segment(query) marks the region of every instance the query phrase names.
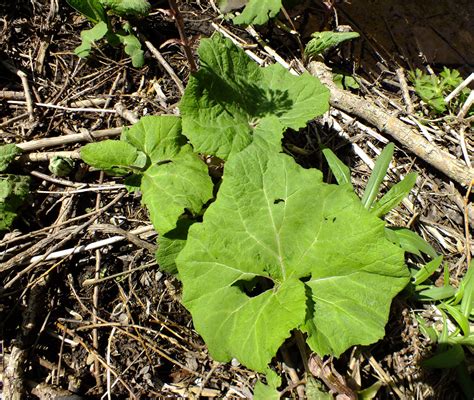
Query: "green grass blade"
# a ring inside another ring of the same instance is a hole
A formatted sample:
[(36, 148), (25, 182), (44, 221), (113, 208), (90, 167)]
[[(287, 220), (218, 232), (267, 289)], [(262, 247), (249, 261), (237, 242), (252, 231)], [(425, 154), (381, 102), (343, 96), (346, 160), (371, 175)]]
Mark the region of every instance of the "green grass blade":
[(374, 205), (370, 211), (379, 217), (385, 215), (394, 208), (409, 194), (411, 190), (414, 186), (416, 182), (417, 177), (417, 173), (408, 173), (404, 179), (396, 184), (378, 201), (376, 201)]
[(462, 281), (456, 297), (458, 297), (458, 292), (461, 298), (461, 311), (463, 315), (468, 319), (473, 309), (474, 303), (474, 271), (472, 267), (470, 267)]
[(438, 268), (440, 266), (443, 259), (443, 256), (439, 256), (425, 265), (418, 271), (416, 273), (414, 276), (413, 284), (418, 285), (422, 283), (428, 279)]
[(432, 287), (424, 290), (419, 293), (420, 299), (421, 300), (442, 300), (447, 299), (451, 297), (455, 294), (455, 290), (456, 289), (451, 286), (436, 287)]
[(457, 323), (461, 329), (464, 335), (465, 336), (469, 336), (470, 332), (470, 328), (468, 319), (464, 316), (459, 308), (445, 303), (444, 303), (439, 306), (440, 308), (444, 308), (449, 314)]
[(363, 205), (366, 209), (370, 209), (376, 197), (379, 192), (380, 186), (386, 174), (391, 160), (393, 155), (394, 149), (394, 143), (389, 143), (383, 150), (378, 158), (376, 162), (373, 170), (368, 182), (363, 196), (361, 200)]
[(324, 148), (322, 151), (325, 158), (336, 180), (339, 185), (346, 184), (351, 184), (351, 180), (350, 171), (349, 167), (344, 164), (336, 155), (333, 151), (328, 148)]

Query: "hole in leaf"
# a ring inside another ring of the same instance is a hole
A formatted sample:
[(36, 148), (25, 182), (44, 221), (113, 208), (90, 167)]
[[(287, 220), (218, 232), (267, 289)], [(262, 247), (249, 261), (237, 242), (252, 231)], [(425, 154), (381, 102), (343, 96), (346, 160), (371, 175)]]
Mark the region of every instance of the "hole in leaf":
[(286, 201), (280, 198), (279, 199), (275, 199), (273, 203), (276, 204), (283, 203)]
[(307, 276), (305, 277), (301, 277), (299, 280), (304, 283), (308, 282), (311, 278), (311, 276)]
[(251, 297), (255, 297), (267, 291), (272, 289), (274, 287), (274, 283), (272, 279), (266, 277), (258, 276), (248, 281), (242, 280), (236, 282), (233, 286), (239, 287), (247, 296)]

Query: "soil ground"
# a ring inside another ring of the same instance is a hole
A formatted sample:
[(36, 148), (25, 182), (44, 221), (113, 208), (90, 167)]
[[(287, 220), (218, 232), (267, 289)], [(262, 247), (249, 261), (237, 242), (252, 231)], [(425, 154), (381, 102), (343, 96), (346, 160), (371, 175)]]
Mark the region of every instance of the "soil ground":
[[(140, 116), (176, 113), (181, 93), (159, 61), (147, 50), (144, 68), (134, 68), (122, 49), (101, 44), (87, 60), (79, 59), (72, 50), (80, 44), (80, 32), (90, 24), (62, 0), (22, 0), (0, 4), (0, 143), (34, 143), (14, 165), (14, 172), (32, 176), (31, 194), (12, 230), (0, 237), (0, 337), (4, 391), (16, 399), (183, 398), (250, 398), (258, 375), (235, 362), (224, 364), (212, 361), (200, 336), (194, 331), (190, 315), (180, 302), (180, 280), (159, 271), (152, 253), (157, 239), (153, 229), (136, 230), (150, 225), (146, 211), (140, 204), (140, 194), (125, 193), (122, 180), (91, 170), (78, 159), (70, 175), (59, 179), (48, 171), (48, 161), (53, 152), (68, 151), (73, 157), (88, 138), (87, 132), (105, 131), (111, 136)], [(409, 117), (395, 69), (402, 67), (406, 70), (428, 63), (435, 68), (444, 65), (458, 68), (466, 75), (473, 63), (472, 1), (456, 2), (461, 8), (453, 10), (449, 2), (426, 2), (417, 6), (395, 0), (388, 2), (355, 0), (351, 3), (310, 1), (288, 8), (287, 14), (258, 29), (259, 35), (292, 66), (302, 62), (301, 45), (308, 41), (310, 33), (348, 25), (362, 34), (361, 39), (325, 54), (326, 65), (360, 76), (359, 94), (390, 113)], [(435, 324), (440, 322), (433, 309), (413, 302), (406, 292), (395, 299), (384, 339), (371, 346), (353, 348), (337, 359), (329, 358), (320, 373), (325, 376), (325, 388), (343, 400), (344, 393), (326, 381), (340, 377), (345, 385), (365, 388), (380, 383), (375, 399), (462, 399), (454, 371), (423, 369), (420, 363), (436, 350), (420, 330), (416, 314)], [(391, 225), (409, 227), (420, 234), (445, 257), (451, 283), (456, 286), (465, 273), (469, 250), (464, 189), (407, 150), (402, 143), (398, 143), (385, 190), (411, 170), (419, 173), (416, 194), (386, 217)], [(362, 193), (371, 171), (371, 163), (390, 138), (374, 134), (362, 124), (335, 114), (338, 128), (321, 119), (311, 123), (303, 132), (286, 132), (285, 148), (304, 167), (318, 167), (331, 179), (319, 150), (321, 145), (332, 148), (351, 169), (356, 191)], [(179, 34), (166, 1), (153, 1), (151, 15), (133, 24), (161, 53), (185, 86), (189, 76), (189, 65), (179, 41)], [(194, 53), (201, 37), (209, 37), (219, 25), (270, 64), (274, 61), (247, 31), (221, 19), (210, 1), (180, 1), (185, 30)], [(299, 398), (297, 387), (308, 380), (296, 341), (290, 339), (274, 361), (274, 367), (283, 377), (284, 397)], [(457, 132), (458, 127), (442, 120), (430, 123), (428, 135), (434, 143), (462, 160), (464, 156)], [(32, 262), (31, 257), (85, 245), (116, 236), (123, 240), (50, 261)], [(60, 142), (53, 147), (35, 146), (36, 139), (66, 138), (82, 132), (84, 139)], [(28, 113), (19, 69), (26, 74), (34, 106), (32, 115)], [(472, 160), (473, 137), (467, 130), (465, 144)], [(424, 110), (411, 89), (411, 99), (418, 114)], [(434, 277), (441, 286), (444, 275), (440, 272)], [(367, 158), (354, 153), (354, 144)], [(294, 28), (300, 35), (287, 32)]]

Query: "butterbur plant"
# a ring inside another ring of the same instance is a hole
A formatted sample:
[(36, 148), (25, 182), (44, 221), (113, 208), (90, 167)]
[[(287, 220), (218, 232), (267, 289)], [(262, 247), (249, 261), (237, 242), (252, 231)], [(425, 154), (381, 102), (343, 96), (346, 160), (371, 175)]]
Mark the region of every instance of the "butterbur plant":
[(125, 53), (130, 56), (134, 67), (141, 67), (144, 63), (144, 57), (140, 42), (133, 32), (131, 25), (127, 22), (123, 23), (121, 29), (114, 30), (109, 15), (115, 15), (126, 18), (129, 17), (137, 18), (147, 16), (150, 6), (147, 0), (67, 0), (68, 4), (86, 17), (94, 26), (90, 29), (81, 32), (82, 44), (75, 49), (75, 54), (82, 58), (88, 57), (95, 42), (105, 38), (109, 44), (115, 46), (119, 44), (123, 44)]
[[(183, 285), (183, 304), (191, 313), (196, 330), (201, 334), (214, 360), (226, 362), (234, 358), (250, 369), (266, 374), (268, 386), (258, 383), (255, 390), (255, 398), (277, 397), (281, 380), (270, 367), (270, 362), (284, 342), (295, 329), (303, 332), (311, 350), (321, 355), (339, 355), (354, 345), (369, 345), (383, 337), (392, 298), (406, 286), (410, 276), (396, 232), (389, 236), (382, 216), (398, 204), (411, 189), (417, 176), (410, 175), (377, 200), (378, 188), (388, 165), (393, 145), (386, 150), (362, 199), (354, 193), (348, 170), (328, 148), (324, 152), (339, 184), (324, 183), (322, 173), (316, 169), (305, 169), (282, 151), (281, 139), (286, 128), (299, 129), (328, 109), (329, 92), (316, 78), (306, 74), (295, 78), (280, 66), (259, 67), (229, 41), (215, 35), (202, 41), (199, 51), (202, 67), (190, 80), (180, 105), (181, 117), (146, 117), (123, 134), (121, 140), (89, 144), (82, 149), (82, 158), (95, 167), (121, 174), (132, 173), (128, 180), (141, 190), (152, 221), (160, 237), (157, 261), (169, 271), (178, 273)], [(196, 153), (220, 157), (226, 161), (220, 186), (213, 187), (204, 163)]]

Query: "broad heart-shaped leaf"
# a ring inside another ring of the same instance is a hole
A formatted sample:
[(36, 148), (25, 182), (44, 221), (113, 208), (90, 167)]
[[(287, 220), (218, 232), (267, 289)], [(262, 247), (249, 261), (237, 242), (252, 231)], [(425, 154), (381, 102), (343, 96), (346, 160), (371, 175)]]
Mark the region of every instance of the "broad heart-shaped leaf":
[(184, 247), (186, 242), (189, 228), (193, 223), (194, 221), (187, 219), (182, 219), (177, 222), (177, 227), (164, 235), (159, 235), (157, 242), (158, 246), (155, 256), (158, 264), (161, 270), (170, 274), (176, 274), (178, 273), (175, 261), (178, 255)]
[(186, 209), (195, 214), (199, 214), (203, 206), (212, 196), (213, 185), (206, 165), (186, 142), (186, 138), (181, 133), (181, 125), (180, 118), (175, 116), (149, 116), (144, 118), (123, 133), (123, 138), (128, 145), (143, 152), (148, 158), (147, 165), (152, 164), (144, 173), (141, 182), (141, 190), (143, 194), (143, 202), (148, 208), (153, 225), (160, 234), (164, 234), (175, 228), (178, 219)]
[(392, 298), (408, 283), (409, 274), (404, 262), (404, 252), (385, 238), (384, 223), (365, 209), (349, 185), (325, 185), (320, 171), (303, 169), (288, 156), (270, 150), (260, 134), (253, 143), (228, 161), (217, 199), (207, 210), (202, 223), (196, 223), (190, 228), (186, 245), (176, 260), (183, 287), (183, 303), (190, 310), (196, 328), (208, 345), (210, 353), (216, 360), (225, 362), (235, 357), (245, 365), (262, 373), (292, 329), (302, 328), (308, 332), (310, 346), (319, 353), (339, 355), (353, 344), (370, 344), (383, 336)]
[(285, 128), (300, 129), (310, 120), (328, 110), (329, 91), (315, 78), (306, 73), (298, 77), (292, 75), (278, 64), (262, 68), (255, 63), (240, 49), (218, 34), (214, 34), (211, 39), (202, 39), (199, 51), (202, 68), (190, 79), (180, 105), (183, 121), (183, 131), (193, 145), (196, 151), (217, 156), (224, 159), (242, 150), (252, 142), (254, 130), (265, 117), (276, 116)]
[(271, 18), (277, 15), (281, 8), (282, 4), (281, 0), (249, 0), (245, 8), (241, 14), (233, 19), (234, 24), (243, 24), (247, 25), (252, 24), (260, 25), (264, 24)]

